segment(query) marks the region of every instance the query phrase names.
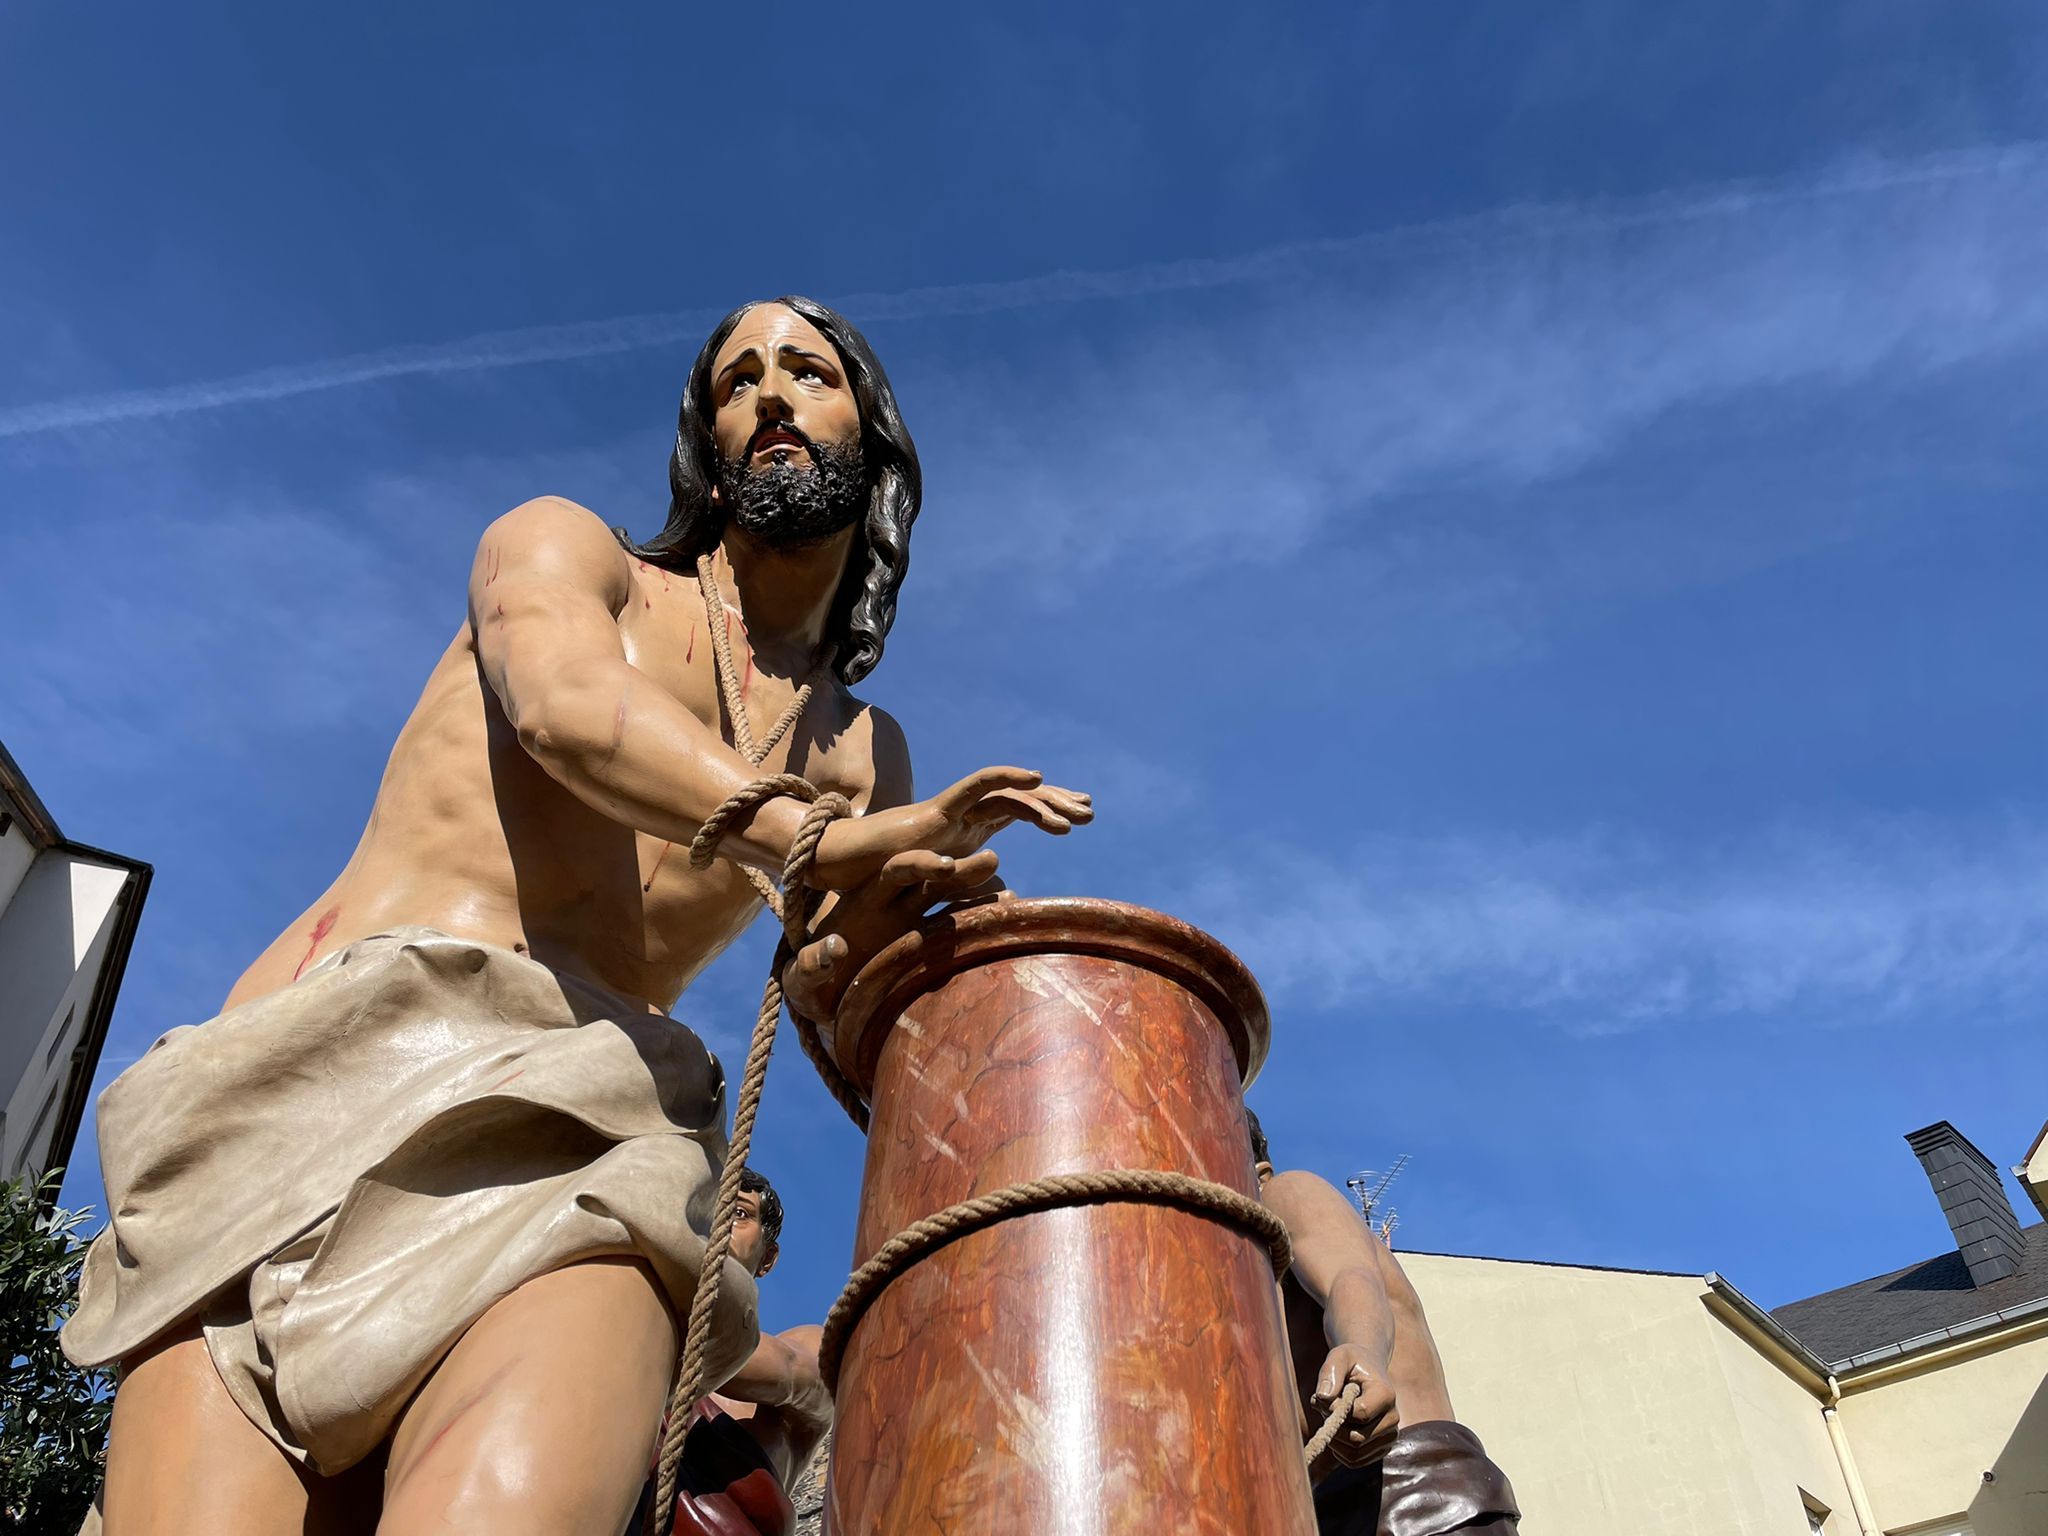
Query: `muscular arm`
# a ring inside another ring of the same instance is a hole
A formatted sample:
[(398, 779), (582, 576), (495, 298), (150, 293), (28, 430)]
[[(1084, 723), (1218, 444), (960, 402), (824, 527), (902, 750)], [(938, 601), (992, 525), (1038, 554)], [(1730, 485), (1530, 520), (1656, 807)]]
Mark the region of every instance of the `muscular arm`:
[(1387, 1300), (1392, 1310), (1395, 1337), (1389, 1367), (1404, 1417), (1409, 1424), (1455, 1420), (1441, 1361), (1417, 1293), (1393, 1253), (1368, 1229), (1367, 1235), (1374, 1247)]
[[(483, 672), (525, 749), (547, 773), (594, 810), (642, 832), (686, 845), (712, 810), (759, 773), (681, 702), (627, 662), (617, 620), (632, 590), (629, 562), (613, 535), (587, 510), (551, 496), (526, 503), (492, 523), (480, 544), (469, 587), (470, 612)], [(778, 873), (804, 811), (796, 802), (771, 801), (728, 835), (720, 848), (725, 855)]]
[(831, 1422), (831, 1401), (823, 1386), (817, 1364), (817, 1340), (822, 1330), (811, 1324), (778, 1334), (762, 1336), (756, 1349), (735, 1375), (717, 1389), (720, 1394), (766, 1408), (784, 1409), (813, 1422), (821, 1429)]
[[(563, 787), (608, 818), (672, 842), (688, 843), (715, 808), (759, 775), (713, 728), (626, 660), (617, 620), (633, 589), (624, 550), (591, 512), (558, 498), (541, 498), (508, 512), (485, 533), (470, 580), (470, 613), (484, 675), (528, 753)], [(1017, 819), (1058, 833), (1093, 816), (1085, 797), (1045, 785), (1027, 769), (996, 767), (980, 770), (924, 803), (866, 806), (866, 814), (831, 824), (818, 848), (810, 880), (821, 888), (846, 889), (875, 877), (895, 858), (910, 855), (898, 873), (918, 880), (972, 861), (992, 832)], [(798, 801), (771, 800), (729, 829), (719, 852), (779, 874), (806, 810)], [(907, 794), (908, 768), (899, 733), (889, 724)]]
[(1441, 1364), (1419, 1297), (1396, 1259), (1342, 1193), (1318, 1176), (1298, 1170), (1278, 1174), (1266, 1184), (1261, 1197), (1287, 1223), (1294, 1245), (1296, 1279), (1324, 1309), (1326, 1339), (1330, 1345), (1353, 1344), (1382, 1365), (1396, 1393), (1401, 1419), (1409, 1425), (1454, 1417)]
[(1347, 1197), (1317, 1176), (1299, 1170), (1277, 1174), (1262, 1190), (1262, 1200), (1286, 1223), (1293, 1245), (1295, 1279), (1322, 1309), (1326, 1339), (1330, 1346), (1356, 1346), (1379, 1371), (1390, 1376), (1389, 1361), (1394, 1349), (1394, 1318), (1375, 1248), (1380, 1246)]

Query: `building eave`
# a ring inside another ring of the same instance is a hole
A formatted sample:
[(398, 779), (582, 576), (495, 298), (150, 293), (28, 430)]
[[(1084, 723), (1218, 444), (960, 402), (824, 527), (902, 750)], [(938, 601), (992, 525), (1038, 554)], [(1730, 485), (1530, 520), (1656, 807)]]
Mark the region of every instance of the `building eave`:
[(1832, 1363), (1829, 1368), (1841, 1380), (1844, 1391), (1916, 1371), (1960, 1355), (1981, 1353), (2048, 1333), (2048, 1297), (2042, 1297)]
[(32, 788), (20, 767), (5, 747), (4, 743), (0, 743), (0, 789), (15, 805), (26, 833), (39, 849), (46, 849), (64, 844), (65, 840), (48, 808)]
[(2044, 1125), (2018, 1164), (2011, 1169), (2016, 1180), (2042, 1215), (2048, 1221), (2048, 1187), (2034, 1182), (2031, 1178), (2029, 1171), (2048, 1140), (2048, 1123)]
[(1783, 1368), (1816, 1397), (1825, 1399), (1829, 1392), (1830, 1367), (1771, 1316), (1716, 1271), (1701, 1277), (1709, 1292), (1703, 1298), (1709, 1310)]

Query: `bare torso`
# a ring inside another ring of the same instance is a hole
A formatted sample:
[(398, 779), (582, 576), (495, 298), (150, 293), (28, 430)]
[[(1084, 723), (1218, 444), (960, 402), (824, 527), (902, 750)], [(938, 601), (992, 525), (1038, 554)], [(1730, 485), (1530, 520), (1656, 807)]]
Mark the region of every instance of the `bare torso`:
[[(558, 784), (523, 747), (480, 668), (475, 631), (467, 622), (442, 654), (392, 751), (355, 854), (328, 888), (249, 966), (227, 999), (231, 1006), (279, 989), (340, 946), (400, 924), (417, 924), (500, 945), (663, 1010), (758, 911), (758, 901), (738, 868), (725, 861), (692, 871), (685, 849), (611, 821)], [(723, 728), (704, 602), (696, 579), (634, 560), (631, 597), (616, 617), (627, 661), (714, 730)], [(825, 677), (798, 724), (761, 765), (763, 773), (789, 771), (860, 802), (872, 787), (874, 714)], [(749, 717), (762, 736), (804, 680), (758, 669), (728, 591), (725, 619)]]

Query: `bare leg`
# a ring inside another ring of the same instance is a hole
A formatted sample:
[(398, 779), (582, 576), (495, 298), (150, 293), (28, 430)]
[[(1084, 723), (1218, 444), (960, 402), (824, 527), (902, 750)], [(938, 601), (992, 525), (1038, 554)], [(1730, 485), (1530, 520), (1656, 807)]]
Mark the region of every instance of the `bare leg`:
[(374, 1518), (374, 1486), (365, 1501), (361, 1478), (324, 1479), (301, 1469), (247, 1419), (223, 1386), (195, 1326), (166, 1335), (127, 1361), (112, 1416), (103, 1508), (105, 1536), (347, 1536), (368, 1531)]
[(492, 1308), (467, 1332), (403, 1415), (391, 1446), (379, 1536), (452, 1536), (456, 1532), (495, 1536), (610, 1536), (624, 1528), (645, 1479), (676, 1354), (678, 1331), (661, 1289), (643, 1262), (622, 1258), (587, 1261), (530, 1281)]

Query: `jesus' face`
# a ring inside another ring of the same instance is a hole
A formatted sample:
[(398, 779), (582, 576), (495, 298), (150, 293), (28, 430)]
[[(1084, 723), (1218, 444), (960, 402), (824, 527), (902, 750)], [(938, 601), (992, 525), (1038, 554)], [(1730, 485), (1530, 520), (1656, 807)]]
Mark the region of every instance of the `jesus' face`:
[(808, 321), (783, 305), (768, 303), (749, 309), (725, 341), (712, 364), (710, 388), (714, 438), (720, 463), (717, 495), (739, 527), (773, 546), (788, 547), (818, 542), (856, 521), (865, 509), (868, 488), (861, 454), (859, 409), (837, 349)]

